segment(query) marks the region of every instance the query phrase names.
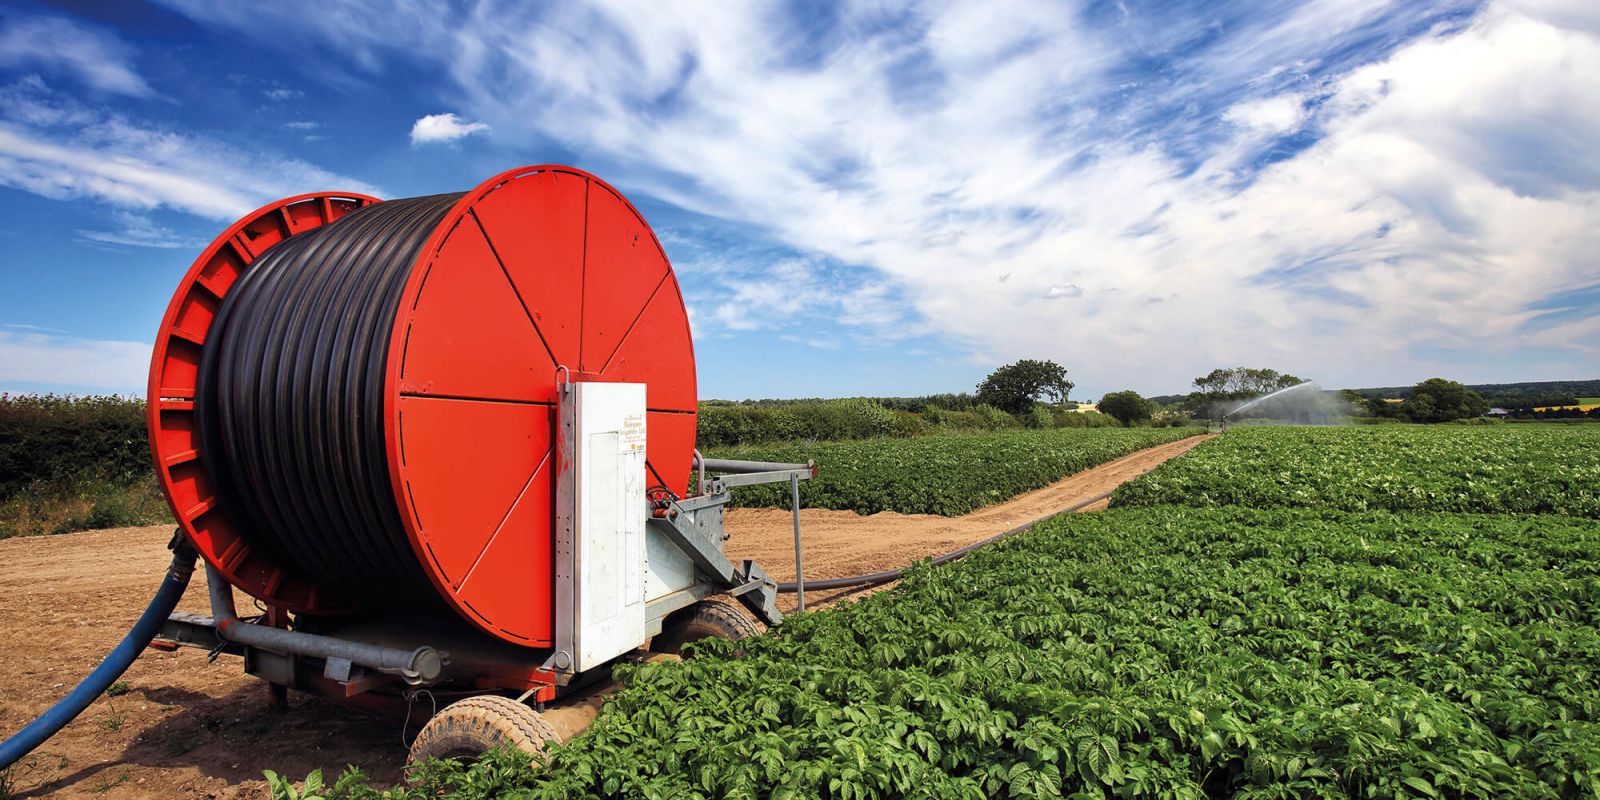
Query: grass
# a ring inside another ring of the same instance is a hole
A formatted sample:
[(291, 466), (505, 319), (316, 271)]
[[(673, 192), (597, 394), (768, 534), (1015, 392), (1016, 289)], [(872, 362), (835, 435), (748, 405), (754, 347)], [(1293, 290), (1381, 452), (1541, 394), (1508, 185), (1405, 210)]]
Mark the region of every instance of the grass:
[(152, 475), (130, 482), (105, 479), (89, 471), (70, 478), (34, 481), (0, 502), (0, 540), (16, 536), (48, 535), (83, 530), (157, 524), (171, 521), (170, 511)]

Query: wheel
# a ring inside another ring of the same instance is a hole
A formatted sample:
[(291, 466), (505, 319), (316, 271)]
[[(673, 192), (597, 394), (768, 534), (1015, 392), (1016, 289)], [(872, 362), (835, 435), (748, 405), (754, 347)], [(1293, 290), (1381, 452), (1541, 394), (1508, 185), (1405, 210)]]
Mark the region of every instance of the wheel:
[(685, 644), (707, 638), (719, 638), (739, 641), (760, 635), (765, 627), (757, 620), (735, 599), (718, 597), (702, 600), (669, 616), (663, 623), (662, 633), (652, 639), (650, 647), (653, 652), (678, 654)]
[(515, 700), (497, 695), (480, 695), (455, 702), (433, 717), (422, 729), (410, 747), (408, 765), (430, 758), (448, 758), (471, 760), (498, 746), (508, 746), (529, 754), (538, 753), (547, 742), (559, 742), (560, 738), (551, 726), (537, 711)]

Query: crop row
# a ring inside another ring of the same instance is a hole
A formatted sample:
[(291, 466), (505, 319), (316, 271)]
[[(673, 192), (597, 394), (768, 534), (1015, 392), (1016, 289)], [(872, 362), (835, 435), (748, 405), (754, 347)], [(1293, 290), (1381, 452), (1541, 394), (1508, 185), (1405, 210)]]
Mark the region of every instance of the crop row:
[[(888, 512), (960, 515), (1049, 484), (1068, 475), (1146, 448), (1197, 434), (1197, 428), (1104, 428), (1026, 430), (890, 439), (738, 447), (715, 450), (711, 456), (768, 461), (797, 462), (816, 460), (820, 477), (802, 485), (802, 502), (807, 507), (851, 510), (865, 514)], [(788, 486), (760, 486), (738, 489), (733, 495), (738, 505), (788, 507)]]
[(1169, 504), (1196, 506), (1302, 507), (1345, 510), (1446, 511), (1485, 513), (1548, 513), (1600, 518), (1600, 426), (1518, 425), (1496, 426), (1358, 426), (1329, 428), (1263, 427), (1234, 429), (1118, 490), (1112, 504), (1118, 506)]
[(1588, 519), (1438, 514), (1325, 514), (1304, 510), (1184, 509), (1170, 506), (1068, 516), (948, 568), (920, 569), (890, 592), (790, 620), (734, 658), (726, 642), (707, 642), (696, 659), (633, 670), (588, 735), (556, 749), (539, 771), (480, 767), (449, 782), (465, 796), (727, 798), (1048, 797), (1274, 798), (1359, 797), (1591, 797), (1600, 786), (1600, 572), (1595, 561), (1600, 529)]

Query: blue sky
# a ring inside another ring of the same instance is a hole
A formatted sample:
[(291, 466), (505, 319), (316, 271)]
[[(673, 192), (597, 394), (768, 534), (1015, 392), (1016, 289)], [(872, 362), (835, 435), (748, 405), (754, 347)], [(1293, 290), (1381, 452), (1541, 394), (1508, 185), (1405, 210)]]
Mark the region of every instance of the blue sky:
[(151, 338), (174, 286), (200, 248), (242, 213), (276, 198), (310, 190), (362, 190), (390, 198), (464, 189), (512, 165), (558, 161), (589, 169), (624, 190), (652, 222), (680, 276), (694, 324), (702, 397), (901, 395), (968, 390), (994, 365), (1029, 356), (1063, 362), (1085, 399), (1119, 388), (1169, 394), (1218, 365), (1265, 365), (1341, 386), (1395, 385), (1439, 375), (1475, 382), (1596, 377), (1600, 357), (1600, 5), (1588, 0), (1497, 0), (1493, 2), (889, 3), (363, 3), (162, 1), (155, 3), (4, 3), (0, 19), (0, 391), (142, 392)]

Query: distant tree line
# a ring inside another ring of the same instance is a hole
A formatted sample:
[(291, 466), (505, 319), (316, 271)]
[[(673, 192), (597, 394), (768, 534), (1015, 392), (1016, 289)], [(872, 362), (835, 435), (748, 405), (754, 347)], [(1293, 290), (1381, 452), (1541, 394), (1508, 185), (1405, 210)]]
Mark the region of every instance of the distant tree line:
[[(1577, 404), (1579, 398), (1600, 397), (1600, 380), (1585, 380), (1581, 381), (1556, 381), (1466, 385), (1466, 388), (1478, 394), (1492, 406), (1509, 409), (1526, 409)], [(1379, 387), (1352, 390), (1365, 399), (1405, 399), (1410, 397), (1415, 387)]]

